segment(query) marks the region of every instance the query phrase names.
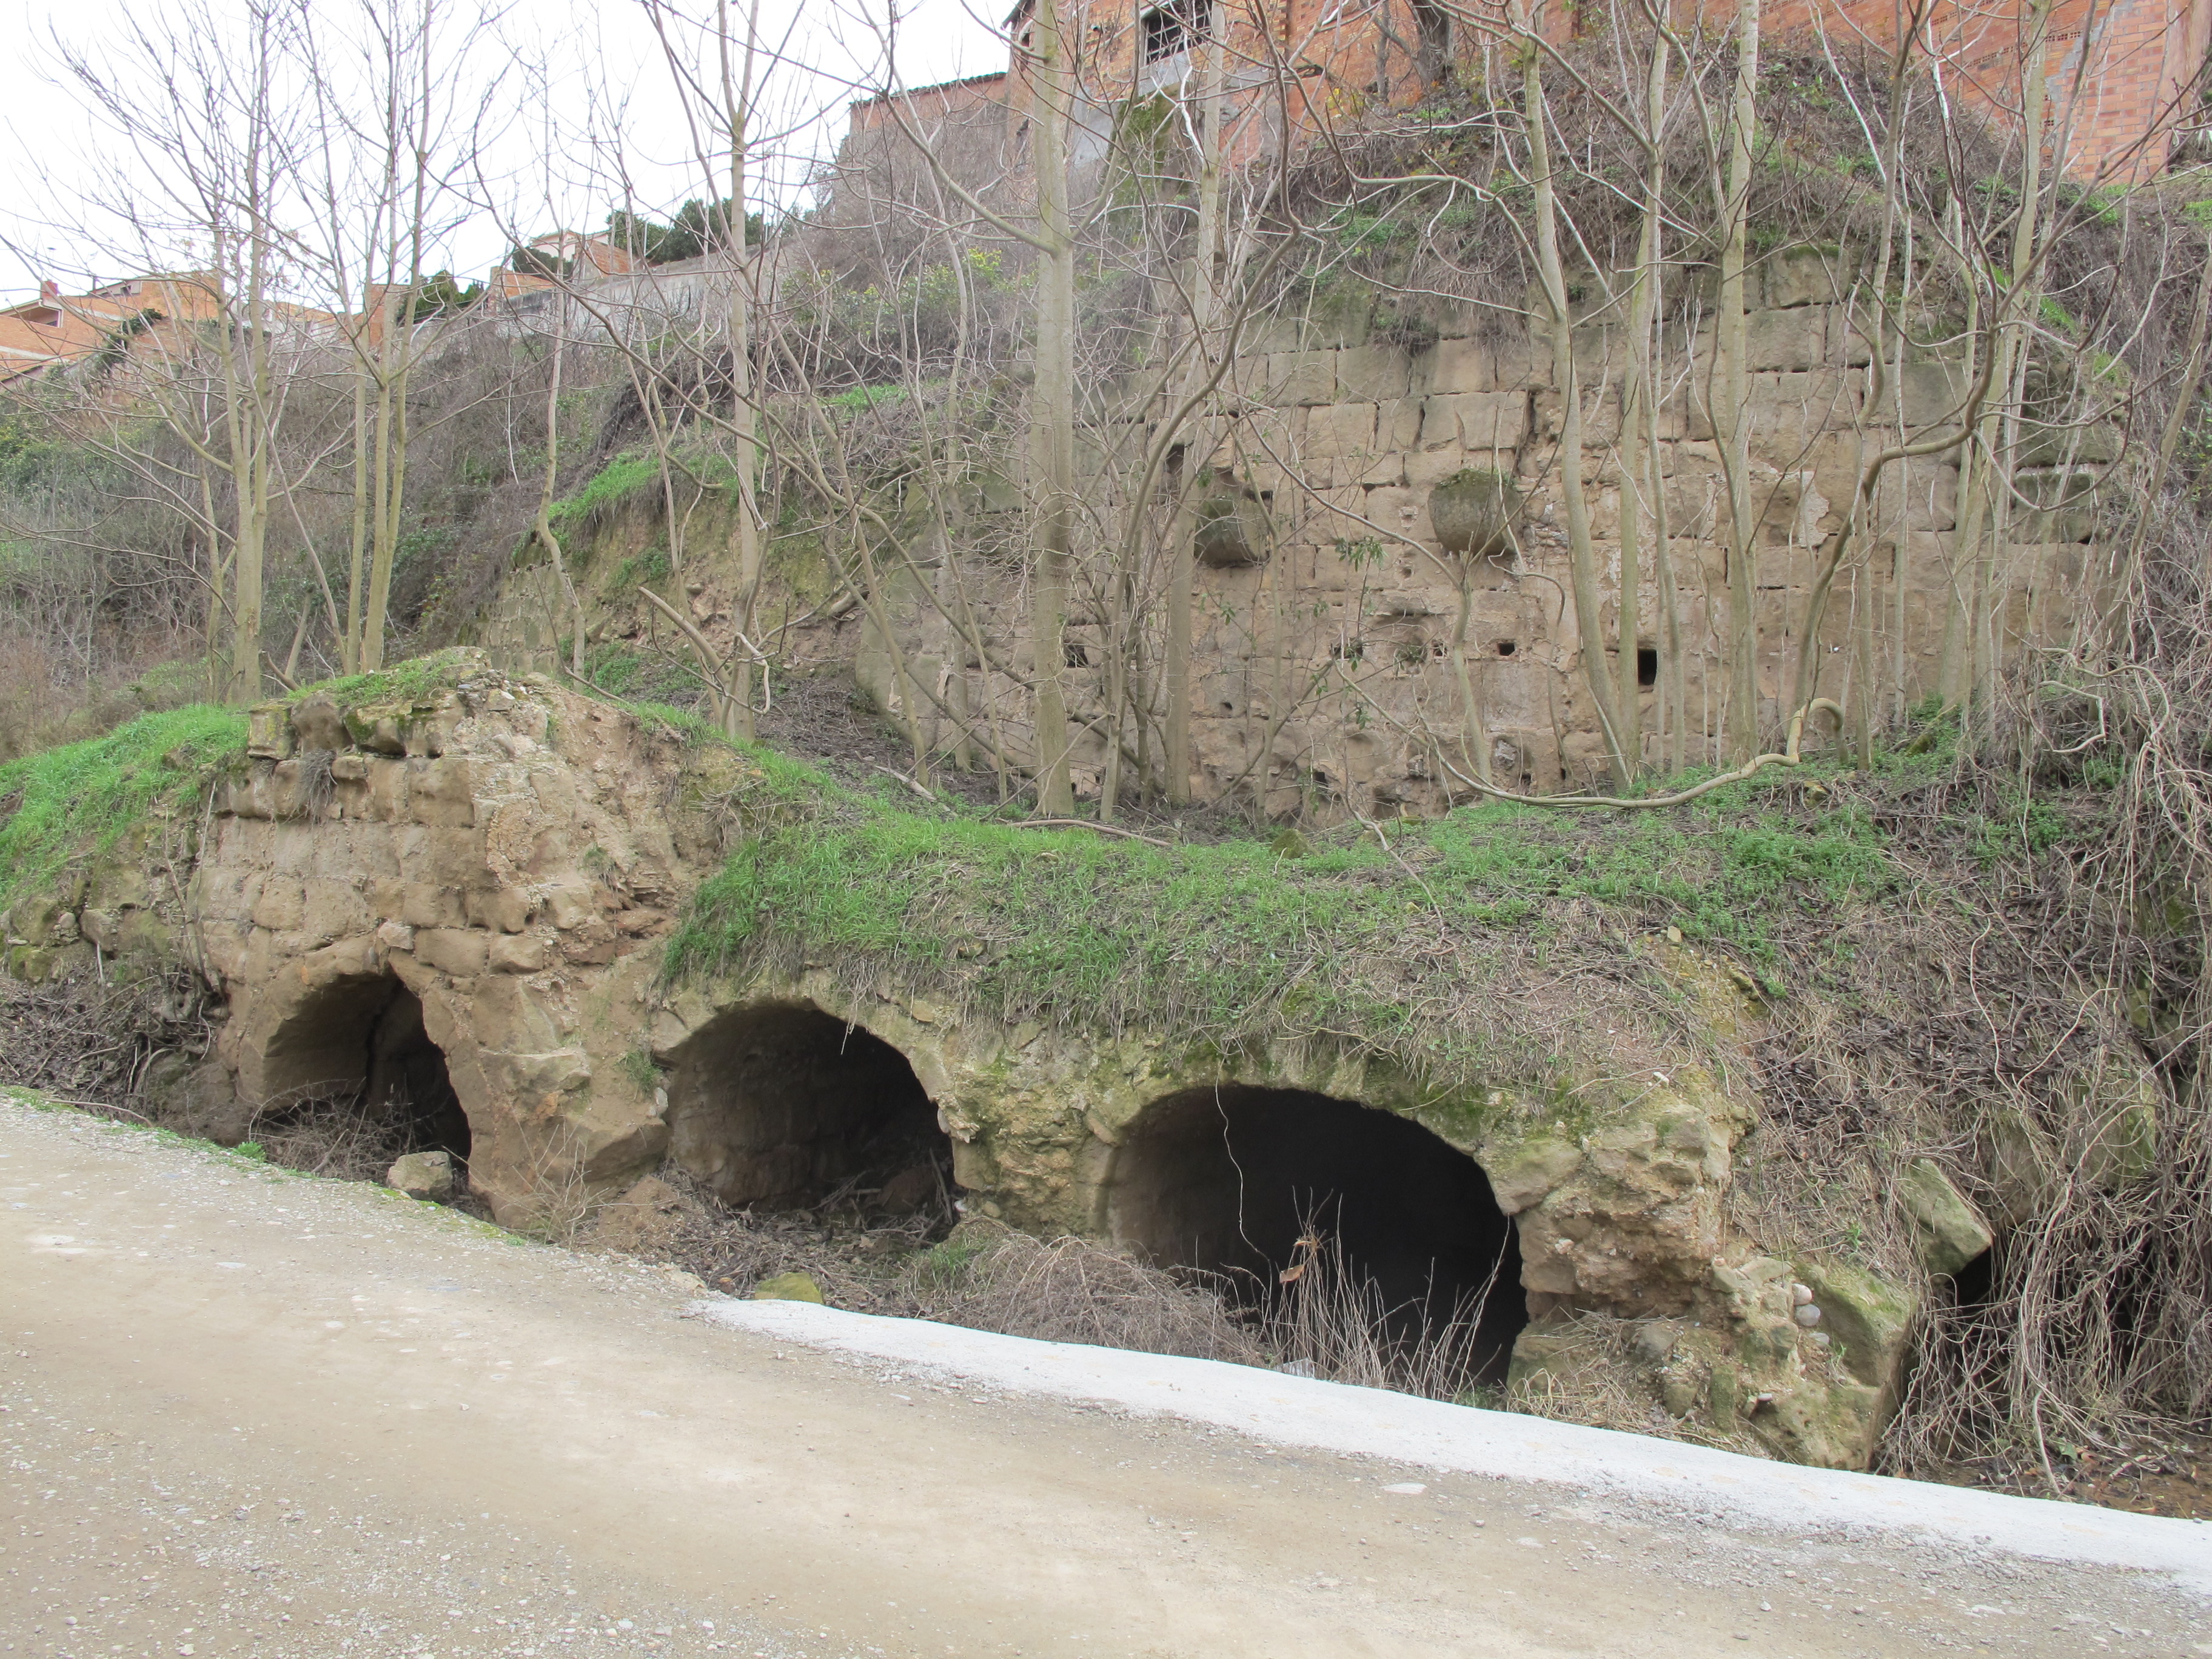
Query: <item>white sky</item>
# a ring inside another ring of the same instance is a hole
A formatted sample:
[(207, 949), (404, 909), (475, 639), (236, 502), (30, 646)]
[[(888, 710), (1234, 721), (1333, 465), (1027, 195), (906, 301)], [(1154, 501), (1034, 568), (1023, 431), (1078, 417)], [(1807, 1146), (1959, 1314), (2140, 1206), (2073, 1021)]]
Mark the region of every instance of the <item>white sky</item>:
[[(83, 94), (58, 64), (53, 36), (98, 55), (126, 12), (159, 15), (126, 0), (18, 0), (20, 24), (9, 32), (17, 50), (0, 131), (17, 165), (11, 199), (0, 200), (0, 303), (26, 298), (49, 273), (68, 291), (91, 272), (104, 281), (131, 274), (85, 226), (94, 218), (77, 200), (114, 143), (91, 119)], [(519, 51), (544, 56), (550, 73), (572, 94), (562, 118), (580, 125), (585, 92), (596, 82), (620, 106), (623, 148), (641, 204), (665, 209), (703, 191), (657, 40), (637, 0), (515, 0), (504, 31)], [(793, 106), (822, 112), (822, 119), (793, 140), (800, 151), (835, 146), (853, 82), (876, 83), (881, 76), (878, 28), (888, 0), (762, 0), (763, 37), (788, 40), (797, 70), (779, 71), (781, 90)], [(908, 87), (1005, 68), (1005, 47), (991, 29), (1011, 0), (897, 0), (909, 10), (898, 22), (897, 76)], [(550, 207), (536, 137), (516, 125), (494, 161), (495, 194), (538, 205), (506, 210), (534, 231), (599, 227), (609, 203), (573, 182), (553, 185)], [(431, 267), (449, 266), (465, 278), (482, 276), (507, 246), (493, 216), (481, 213), (455, 229)], [(592, 168), (572, 139), (556, 165), (574, 180)], [(487, 76), (508, 68), (514, 53), (495, 41), (475, 73)], [(341, 14), (349, 0), (314, 0)], [(234, 10), (234, 0), (212, 0), (218, 11)]]

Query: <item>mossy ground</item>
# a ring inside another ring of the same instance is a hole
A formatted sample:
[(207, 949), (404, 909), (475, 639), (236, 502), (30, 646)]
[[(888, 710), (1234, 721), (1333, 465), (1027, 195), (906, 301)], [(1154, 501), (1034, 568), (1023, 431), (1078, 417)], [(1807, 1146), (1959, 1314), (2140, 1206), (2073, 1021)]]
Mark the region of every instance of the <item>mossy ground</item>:
[(348, 708), (374, 703), (427, 702), (472, 674), (483, 672), (488, 665), (482, 653), (465, 647), (455, 647), (394, 663), (383, 669), (308, 684), (283, 699), (290, 704), (313, 695), (327, 695)]

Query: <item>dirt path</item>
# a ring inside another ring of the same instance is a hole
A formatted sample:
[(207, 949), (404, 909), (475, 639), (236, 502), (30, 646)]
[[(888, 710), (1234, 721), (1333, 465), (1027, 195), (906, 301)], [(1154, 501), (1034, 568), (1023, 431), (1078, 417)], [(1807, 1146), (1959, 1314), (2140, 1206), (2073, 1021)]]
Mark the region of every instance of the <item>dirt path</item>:
[(696, 1287), (664, 1272), (538, 1248), (368, 1188), (310, 1181), (81, 1117), (0, 1103), (0, 1653), (46, 1656), (395, 1656), (690, 1654), (997, 1656), (1899, 1655), (1963, 1647), (2013, 1655), (2212, 1654), (2205, 1608), (2160, 1579), (1962, 1556), (1926, 1546), (1770, 1537), (1537, 1485), (1426, 1474), (1328, 1454), (1268, 1452), (1227, 1433), (942, 1384), (678, 1317)]

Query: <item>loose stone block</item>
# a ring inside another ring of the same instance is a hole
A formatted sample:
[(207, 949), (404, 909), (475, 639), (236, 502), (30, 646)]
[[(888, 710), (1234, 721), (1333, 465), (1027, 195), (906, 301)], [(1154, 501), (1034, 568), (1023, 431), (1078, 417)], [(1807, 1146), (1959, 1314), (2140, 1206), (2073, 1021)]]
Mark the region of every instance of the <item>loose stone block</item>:
[(1897, 1188), (1899, 1200), (1918, 1238), (1921, 1258), (1929, 1273), (1951, 1275), (1990, 1248), (1995, 1235), (1978, 1210), (1957, 1189), (1933, 1160), (1924, 1158), (1913, 1160), (1901, 1175)]
[(387, 1172), (386, 1184), (408, 1196), (428, 1201), (442, 1201), (452, 1195), (455, 1188), (455, 1173), (451, 1155), (442, 1150), (407, 1154), (398, 1159)]
[(483, 972), (487, 963), (489, 936), (473, 930), (436, 928), (419, 930), (415, 936), (415, 953), (418, 960), (456, 977), (471, 977)]
[(753, 1299), (794, 1301), (821, 1304), (825, 1301), (819, 1285), (810, 1276), (803, 1273), (789, 1272), (769, 1276), (759, 1281), (752, 1294)]

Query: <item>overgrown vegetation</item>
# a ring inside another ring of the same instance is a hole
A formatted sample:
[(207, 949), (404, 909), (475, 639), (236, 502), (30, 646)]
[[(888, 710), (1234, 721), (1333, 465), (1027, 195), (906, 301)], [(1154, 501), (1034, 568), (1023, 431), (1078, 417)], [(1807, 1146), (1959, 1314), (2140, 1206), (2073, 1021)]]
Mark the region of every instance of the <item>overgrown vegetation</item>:
[(65, 865), (107, 848), (127, 830), (154, 817), (173, 815), (202, 787), (205, 769), (243, 749), (246, 721), (242, 712), (201, 705), (142, 717), (106, 736), (31, 756), (0, 768), (0, 901), (50, 884)]
[[(416, 645), (474, 629), (544, 505), (574, 568), (595, 556), (593, 616), (579, 603), (563, 649), (582, 648), (585, 678), (623, 697), (770, 684), (788, 629), (817, 617), (811, 599), (770, 620), (759, 569), (803, 551), (830, 619), (858, 608), (890, 660), (884, 700), (906, 727), (915, 782), (870, 793), (761, 751), (735, 805), (752, 833), (700, 897), (670, 951), (674, 975), (742, 975), (822, 963), (1008, 1022), (1135, 1031), (1237, 1058), (1343, 1050), (1449, 1098), (1495, 1084), (1546, 1096), (1565, 1075), (1613, 1076), (1645, 1054), (1712, 1060), (1676, 951), (1715, 956), (1761, 1018), (1754, 1091), (1763, 1116), (1732, 1202), (1743, 1232), (1780, 1254), (1834, 1254), (1912, 1279), (1929, 1299), (1925, 1362), (1887, 1452), (1913, 1472), (1978, 1457), (2058, 1480), (2069, 1449), (2212, 1413), (2212, 531), (2203, 381), (2208, 270), (2201, 184), (2116, 189), (2039, 175), (2045, 134), (2027, 141), (1935, 94), (1923, 64), (1770, 49), (1740, 58), (1724, 30), (1684, 58), (1602, 7), (1555, 57), (1532, 37), (1225, 195), (1165, 92), (1128, 105), (1081, 289), (1063, 307), (1030, 264), (945, 235), (931, 190), (779, 231), (775, 297), (751, 323), (611, 315), (586, 340), (448, 306), (378, 438), (405, 495), (376, 531), (396, 633)], [(1563, 504), (1580, 655), (1546, 663), (1548, 696), (1581, 674), (1604, 717), (1609, 643), (1626, 732), (1607, 761), (1571, 757), (1557, 707), (1504, 789), (1741, 757), (1814, 705), (1760, 688), (1760, 636), (1801, 674), (1834, 657), (1856, 772), (1830, 758), (1659, 812), (1565, 817), (1514, 804), (1368, 823), (1378, 811), (1301, 726), (1389, 739), (1420, 760), (1421, 811), (1498, 787), (1469, 627), (1490, 671), (1527, 607), (1481, 618), (1457, 570), (1451, 642), (1367, 590), (1286, 594), (1283, 572), (1330, 544), (1362, 579), (1441, 545), (1365, 523), (1312, 481), (1344, 458), (1259, 434), (1265, 387), (1200, 388), (1210, 353), (1243, 363), (1296, 346), (1563, 349), (1498, 380), (1633, 386), (1614, 407), (1616, 477), (1648, 465), (1651, 512), (1591, 539), (1577, 398), (1501, 442), (1531, 495)], [(185, 696), (181, 672), (154, 684), (145, 665), (214, 644), (223, 571), (260, 573), (231, 695), (352, 661), (315, 549), (346, 546), (362, 366), (344, 351), (288, 361), (273, 475), (302, 482), (247, 538), (239, 483), (194, 458), (181, 412), (221, 378), (183, 358), (169, 403), (119, 404), (112, 388), (170, 333), (118, 329), (77, 378), (24, 390), (0, 426), (0, 756)], [(1321, 818), (1280, 838), (1157, 845), (915, 807), (939, 768), (994, 763), (1002, 799), (1038, 757), (1072, 812), (1076, 750), (1101, 814), (1182, 805), (1193, 635), (1188, 491), (1233, 476), (1279, 485), (1249, 581), (1219, 589), (1218, 659), (1263, 664), (1237, 693), (1245, 775), (1212, 780), (1250, 818)], [(1855, 441), (1953, 456), (1954, 523), (1911, 519), (1903, 492), (1826, 501), (1835, 520), (1769, 552), (1784, 475), (1811, 478), (1819, 443), (1761, 454), (1749, 495), (1748, 399), (1694, 386), (1676, 343), (1705, 328), (1744, 373), (1745, 284), (1830, 307), (1817, 357)], [(236, 750), (242, 723), (198, 707), (0, 769), (0, 894), (48, 884), (136, 822), (179, 812), (204, 769)], [(2002, 1235), (1976, 1286), (1929, 1281), (1886, 1222), (1901, 1157), (1936, 1156)], [(727, 526), (773, 544), (730, 595), (699, 583), (712, 637), (684, 671), (635, 644), (635, 587), (668, 583)], [(968, 1287), (1060, 1308), (1067, 1274), (1122, 1283), (1076, 1248), (1009, 1241), (915, 1268)], [(135, 1087), (148, 1051), (57, 1015), (22, 1064), (61, 1087)], [(2008, 660), (2014, 597), (2003, 564), (2062, 543), (2084, 571), (2068, 621)], [(1735, 605), (1638, 614), (1678, 545), (1730, 551)], [(1038, 363), (1066, 361), (1042, 437), (1152, 447), (1086, 457), (1081, 491), (1026, 470)], [(610, 222), (648, 258), (696, 252), (731, 228), (712, 201)], [(1779, 628), (1753, 592), (1808, 547), (1838, 558), (1838, 611), (1783, 592)], [(2003, 365), (1978, 406), (1947, 384), (1916, 416), (1885, 366)], [(1698, 399), (1736, 459), (1700, 504), (1684, 469)], [(402, 697), (434, 671), (404, 665), (347, 695)], [(522, 264), (566, 279), (579, 267), (532, 253)]]
[[(1078, 831), (1043, 831), (949, 809), (938, 814), (836, 785), (811, 766), (762, 750), (759, 779), (739, 805), (756, 830), (706, 887), (669, 951), (672, 973), (712, 975), (830, 961), (860, 985), (889, 975), (929, 995), (951, 995), (1010, 1024), (1032, 1019), (1111, 1034), (1132, 1028), (1235, 1054), (1274, 1045), (1348, 1048), (1447, 1091), (1547, 1076), (1578, 1006), (1630, 981), (1662, 1042), (1672, 992), (1655, 951), (1669, 936), (1718, 951), (1771, 981), (1788, 968), (1780, 941), (1884, 897), (1897, 878), (1864, 798), (1824, 786), (1740, 784), (1667, 814), (1574, 818), (1508, 806), (1460, 811), (1442, 820), (1168, 848)], [(1540, 979), (1553, 989), (1532, 1000), (1521, 988)]]

